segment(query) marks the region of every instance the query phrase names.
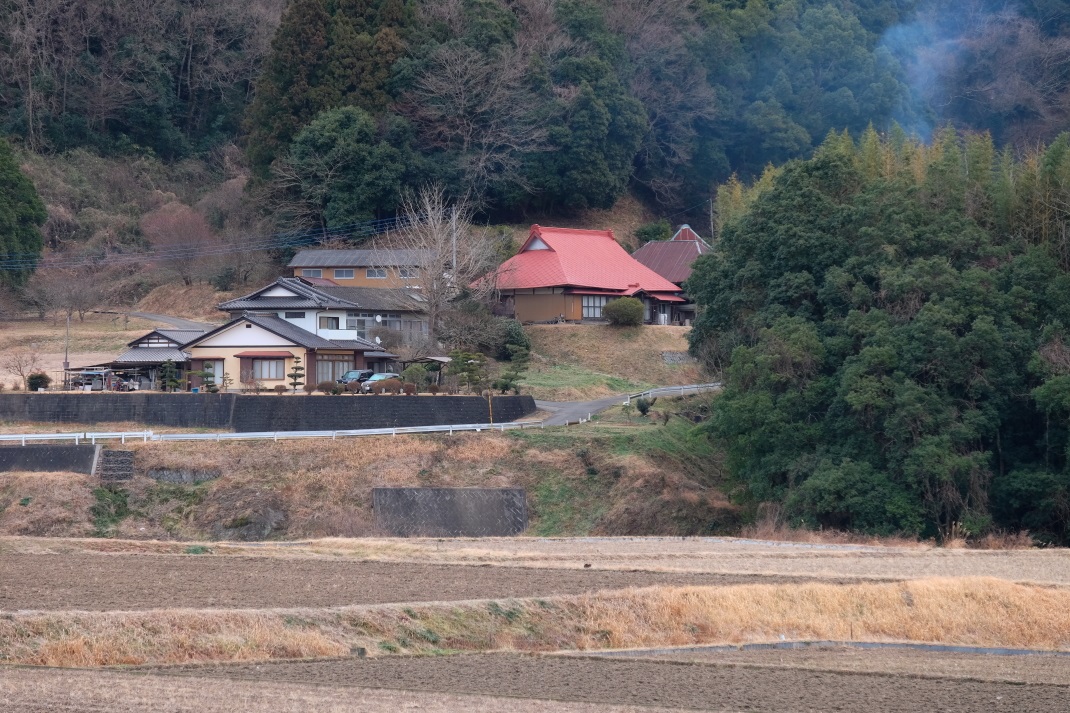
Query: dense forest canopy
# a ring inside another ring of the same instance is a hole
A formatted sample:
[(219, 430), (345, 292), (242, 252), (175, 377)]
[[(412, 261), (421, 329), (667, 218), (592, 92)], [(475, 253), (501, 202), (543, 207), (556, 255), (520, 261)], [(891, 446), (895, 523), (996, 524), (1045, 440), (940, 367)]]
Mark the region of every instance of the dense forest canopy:
[[(273, 187), (272, 197), (292, 222), (335, 226), (395, 213), (402, 190), (434, 179), (481, 198), (490, 214), (501, 217), (609, 206), (630, 189), (669, 213), (704, 206), (714, 186), (735, 173), (748, 179), (770, 164), (808, 155), (829, 130), (890, 130), (895, 122), (926, 140), (935, 126), (991, 131), (997, 145), (1026, 148), (1051, 139), (1065, 126), (1070, 108), (1070, 2), (1061, 0), (629, 0), (3, 0), (0, 4), (0, 120), (4, 129), (37, 150), (58, 151), (87, 146), (109, 153), (150, 152), (169, 160), (203, 153), (230, 141), (240, 140), (258, 177)], [(361, 128), (359, 142), (330, 132), (353, 123)]]
[(980, 535), (991, 529), (1028, 530), (1047, 541), (1070, 542), (1070, 134), (1063, 134), (1044, 151), (1016, 160), (1010, 152), (998, 153), (988, 136), (960, 136), (947, 128), (928, 146), (898, 133), (882, 139), (871, 129), (856, 142), (844, 134), (833, 134), (810, 160), (789, 163), (753, 186), (726, 185), (718, 202), (730, 212), (714, 254), (700, 258), (688, 286), (704, 310), (690, 337), (694, 353), (724, 371), (726, 386), (705, 432), (723, 446), (745, 502), (780, 502), (796, 521), (822, 527), (949, 537)]

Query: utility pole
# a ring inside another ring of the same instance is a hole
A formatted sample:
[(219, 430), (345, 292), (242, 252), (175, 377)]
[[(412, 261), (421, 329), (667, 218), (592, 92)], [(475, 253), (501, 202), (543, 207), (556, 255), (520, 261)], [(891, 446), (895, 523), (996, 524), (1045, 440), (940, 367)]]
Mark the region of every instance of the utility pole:
[(451, 210), (451, 224), (452, 246), (452, 255), (451, 272), (455, 277), (457, 270), (457, 209), (455, 205)]
[(69, 390), (70, 386), (69, 371), (69, 349), (70, 327), (70, 313), (68, 312), (66, 316), (66, 331), (64, 357), (63, 365), (64, 379), (64, 390)]

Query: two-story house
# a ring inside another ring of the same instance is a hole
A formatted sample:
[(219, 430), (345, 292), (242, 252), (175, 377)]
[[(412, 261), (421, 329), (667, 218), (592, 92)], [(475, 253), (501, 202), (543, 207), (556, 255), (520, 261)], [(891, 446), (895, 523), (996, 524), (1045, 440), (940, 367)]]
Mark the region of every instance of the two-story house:
[(407, 249), (311, 249), (299, 251), (287, 266), (293, 270), (293, 277), (330, 280), (341, 287), (362, 287), (376, 289), (401, 289), (414, 285), (419, 275), (419, 265), (426, 262), (418, 250)]

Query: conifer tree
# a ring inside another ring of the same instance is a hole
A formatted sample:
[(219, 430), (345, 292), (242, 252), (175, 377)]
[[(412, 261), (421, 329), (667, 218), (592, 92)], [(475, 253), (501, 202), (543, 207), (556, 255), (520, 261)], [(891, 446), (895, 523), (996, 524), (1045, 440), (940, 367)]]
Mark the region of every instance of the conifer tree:
[(302, 361), (300, 357), (296, 356), (290, 371), (287, 375), (294, 394), (296, 393), (298, 388), (304, 385), (304, 374), (305, 370), (302, 365)]
[(21, 171), (10, 146), (4, 139), (0, 138), (0, 261), (17, 261), (28, 266), (22, 269), (0, 271), (0, 284), (19, 285), (27, 279), (43, 246), (40, 228), (47, 220), (47, 212), (32, 183)]

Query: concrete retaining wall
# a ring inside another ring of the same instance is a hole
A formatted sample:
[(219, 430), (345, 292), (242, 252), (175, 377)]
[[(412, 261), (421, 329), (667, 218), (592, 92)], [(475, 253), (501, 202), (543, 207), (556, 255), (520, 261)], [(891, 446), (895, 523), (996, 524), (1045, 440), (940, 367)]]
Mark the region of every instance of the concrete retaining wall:
[[(249, 396), (234, 394), (163, 394), (21, 393), (0, 395), (0, 420), (37, 422), (94, 424), (113, 422), (132, 422), (146, 425), (231, 430), (239, 432), (337, 430), (437, 425), (453, 425), (490, 422), (488, 400), (477, 397), (445, 396)], [(494, 423), (512, 421), (534, 412), (536, 407), (531, 396), (494, 396)]]
[(18, 445), (0, 446), (0, 472), (24, 471), (29, 472), (72, 472), (90, 475), (94, 474), (94, 467), (101, 447), (94, 445), (49, 445), (31, 444), (24, 446)]
[[(233, 428), (237, 432), (344, 430), (399, 427), (488, 423), (490, 418), (488, 402), (484, 398), (455, 396), (333, 396), (306, 397), (242, 397), (234, 413)], [(529, 396), (494, 397), (494, 422), (503, 422), (516, 420), (535, 411), (534, 400)]]
[(477, 488), (373, 488), (373, 507), (378, 527), (389, 535), (404, 537), (479, 537), (520, 535), (527, 527), (526, 492), (520, 488), (491, 489)]

